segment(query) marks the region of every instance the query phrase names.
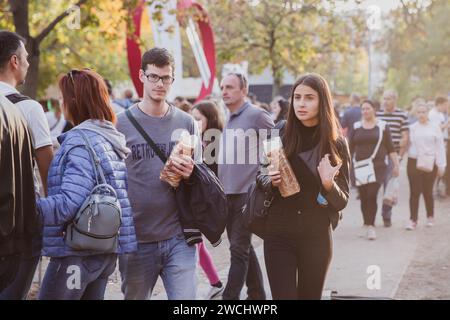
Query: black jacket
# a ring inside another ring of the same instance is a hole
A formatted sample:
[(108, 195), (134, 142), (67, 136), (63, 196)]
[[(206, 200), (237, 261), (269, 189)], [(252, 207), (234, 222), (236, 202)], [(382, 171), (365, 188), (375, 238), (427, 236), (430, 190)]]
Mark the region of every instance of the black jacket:
[(36, 208), (35, 193), (33, 177), (33, 148), (30, 135), (20, 112), (3, 97), (1, 97), (0, 106), (0, 256), (22, 253), (27, 254), (31, 254), (31, 241), (33, 234), (37, 234), (41, 231)]
[[(349, 194), (349, 177), (350, 155), (347, 142), (345, 138), (338, 138), (338, 151), (343, 163), (338, 175), (336, 177), (332, 189), (328, 192), (325, 191), (322, 185), (319, 175), (317, 171), (317, 167), (321, 159), (320, 155), (317, 148), (308, 153), (308, 158), (302, 157), (308, 168), (315, 177), (321, 193), (327, 201), (328, 205), (322, 209), (328, 213), (333, 230), (337, 227), (339, 221), (342, 217), (342, 210), (347, 206)], [(260, 172), (257, 177), (257, 182), (261, 188), (267, 191), (271, 191), (275, 198), (282, 199), (278, 201), (284, 201), (279, 192), (278, 189), (272, 186), (270, 177)]]
[(188, 180), (182, 182), (175, 192), (177, 200), (179, 218), (186, 241), (190, 245), (200, 242), (202, 240), (201, 233), (205, 236), (214, 247), (221, 243), (221, 236), (225, 229), (228, 215), (227, 206), (227, 199), (222, 185), (210, 168), (205, 164), (195, 164), (193, 173)]

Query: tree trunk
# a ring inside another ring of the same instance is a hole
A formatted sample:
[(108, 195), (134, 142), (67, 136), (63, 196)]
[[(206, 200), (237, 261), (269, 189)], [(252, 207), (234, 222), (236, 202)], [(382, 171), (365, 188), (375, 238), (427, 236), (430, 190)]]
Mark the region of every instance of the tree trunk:
[(37, 93), (39, 76), (39, 66), (40, 56), (39, 43), (33, 38), (29, 38), (27, 41), (27, 50), (29, 54), (28, 60), (30, 65), (27, 74), (26, 78), (25, 83), (21, 89), (24, 94), (34, 99)]
[(34, 38), (30, 36), (29, 29), (28, 12), (28, 0), (9, 0), (11, 11), (13, 15), (13, 19), (16, 32), (26, 40), (26, 48), (29, 55), (28, 59), (30, 66), (27, 73), (25, 84), (20, 89), (24, 94), (34, 98), (36, 97), (38, 81), (39, 59), (39, 43)]
[(283, 71), (282, 67), (279, 64), (279, 58), (276, 54), (275, 49), (277, 39), (275, 35), (275, 28), (273, 28), (273, 29), (269, 31), (269, 54), (271, 62), (272, 75), (273, 79), (272, 92), (272, 99), (279, 94), (282, 83)]
[(276, 96), (280, 94), (280, 90), (282, 85), (282, 81), (283, 75), (282, 69), (281, 69), (277, 66), (272, 66), (272, 75), (273, 79), (272, 94), (272, 99), (276, 97)]
[[(25, 38), (27, 42), (26, 47), (29, 54), (29, 67), (24, 86), (21, 89), (24, 94), (30, 96), (31, 98), (35, 98), (37, 93), (38, 85), (39, 70), (40, 52), (39, 47), (44, 38), (54, 29), (56, 25), (69, 15), (69, 11), (64, 11), (51, 22), (47, 27), (43, 29), (41, 33), (35, 37), (31, 37), (29, 30), (29, 0), (8, 0), (10, 5), (11, 11), (13, 15), (13, 19), (16, 32), (24, 38)], [(76, 6), (81, 6), (89, 0), (79, 0), (76, 4)]]
[(28, 0), (9, 0), (9, 4), (13, 15), (13, 20), (15, 28), (15, 32), (16, 32), (23, 37), (28, 40), (29, 36), (30, 38), (28, 19)]

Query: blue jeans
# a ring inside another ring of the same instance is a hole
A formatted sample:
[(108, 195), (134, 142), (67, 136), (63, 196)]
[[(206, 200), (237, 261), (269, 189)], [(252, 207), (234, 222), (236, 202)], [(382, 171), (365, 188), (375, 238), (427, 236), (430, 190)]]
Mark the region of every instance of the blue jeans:
[(196, 264), (197, 260), (196, 255), (196, 246), (188, 246), (182, 233), (167, 240), (149, 243), (139, 243), (137, 252), (121, 255), (119, 257), (119, 267), (122, 279), (122, 291), (126, 300), (141, 300), (150, 299), (154, 287), (159, 276), (161, 276), (169, 300), (195, 300), (196, 296)]
[(16, 275), (14, 279), (5, 289), (0, 292), (0, 300), (25, 300), (27, 297), (40, 257), (41, 256), (29, 257), (25, 257), (21, 256), (18, 268)]
[(263, 282), (262, 272), (258, 261), (257, 256), (251, 243), (251, 233), (244, 226), (242, 214), (243, 209), (246, 200), (247, 194), (234, 194), (232, 195), (227, 195), (228, 209), (227, 233), (230, 244), (230, 251), (231, 255), (230, 266), (227, 283), (223, 293), (223, 300), (239, 300), (241, 291), (245, 282), (248, 289), (248, 300), (266, 300)]
[(109, 276), (114, 272), (117, 258), (117, 254), (101, 254), (83, 257), (73, 256), (58, 258), (51, 258), (50, 262), (47, 268), (39, 295), (39, 300), (103, 300)]
[[(389, 181), (392, 177), (392, 173), (394, 165), (391, 159), (389, 157), (389, 162), (387, 167), (385, 179), (383, 185), (383, 192), (387, 191), (386, 190), (387, 185)], [(382, 208), (382, 214), (383, 220), (391, 220), (392, 214), (392, 206), (390, 206), (386, 204), (383, 203)]]

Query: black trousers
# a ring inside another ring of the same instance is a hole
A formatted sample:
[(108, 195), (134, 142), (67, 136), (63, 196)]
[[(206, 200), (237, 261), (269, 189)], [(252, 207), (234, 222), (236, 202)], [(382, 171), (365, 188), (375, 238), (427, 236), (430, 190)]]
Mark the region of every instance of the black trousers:
[(433, 191), (434, 183), (436, 179), (437, 171), (437, 167), (435, 166), (433, 171), (429, 173), (424, 172), (417, 169), (416, 165), (417, 161), (416, 159), (408, 158), (407, 171), (410, 189), (410, 218), (413, 222), (418, 220), (418, 214), (420, 195), (424, 194), (423, 195), (427, 214), (427, 217), (434, 217), (434, 206)]
[(20, 262), (20, 255), (10, 255), (6, 256), (0, 256), (0, 293), (11, 284), (14, 280), (16, 276)]
[(332, 242), (330, 222), (327, 212), (313, 210), (308, 212), (276, 212), (269, 214), (266, 227), (267, 233), (264, 243), (265, 262), (273, 300), (321, 299), (322, 293), (327, 272), (332, 257)]
[(364, 225), (375, 226), (375, 220), (378, 207), (377, 204), (377, 200), (378, 192), (380, 188), (380, 184), (375, 182), (358, 187), (360, 197), (361, 205), (361, 209), (363, 216)]
[(246, 200), (247, 194), (235, 194), (233, 195), (227, 195), (228, 211), (227, 233), (230, 244), (230, 251), (231, 257), (228, 278), (223, 294), (223, 300), (239, 300), (241, 291), (243, 286), (245, 282), (248, 289), (248, 300), (266, 300), (262, 272), (255, 251), (251, 243), (251, 233), (244, 226), (242, 212)]

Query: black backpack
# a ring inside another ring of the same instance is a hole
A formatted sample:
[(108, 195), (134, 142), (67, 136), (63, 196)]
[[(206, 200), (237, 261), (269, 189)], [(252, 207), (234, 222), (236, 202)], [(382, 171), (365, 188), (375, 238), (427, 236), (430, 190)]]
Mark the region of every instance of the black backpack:
[(263, 190), (255, 180), (250, 186), (248, 190), (246, 203), (243, 210), (243, 216), (244, 226), (252, 233), (253, 233), (264, 240), (265, 234), (266, 218), (270, 207), (274, 198), (273, 193)]

